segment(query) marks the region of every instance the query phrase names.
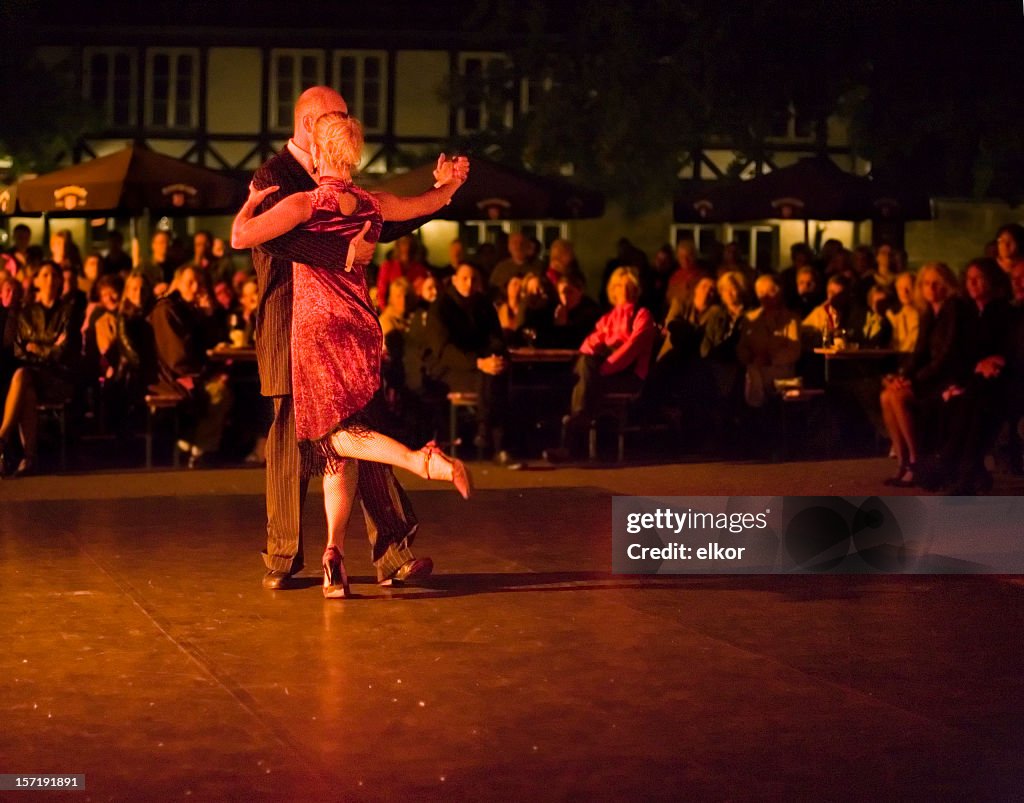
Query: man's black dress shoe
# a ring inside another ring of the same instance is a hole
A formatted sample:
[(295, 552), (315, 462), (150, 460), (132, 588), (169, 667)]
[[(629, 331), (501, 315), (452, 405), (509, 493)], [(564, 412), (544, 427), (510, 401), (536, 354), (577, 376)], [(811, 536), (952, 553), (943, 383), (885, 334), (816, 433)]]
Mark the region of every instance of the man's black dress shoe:
[(293, 587), (292, 575), (286, 572), (270, 570), (263, 576), (262, 584), (263, 588), (273, 590), (285, 590)]
[(407, 582), (414, 581), (426, 578), (432, 573), (433, 565), (431, 558), (426, 557), (412, 559), (403, 564), (391, 577), (380, 581), (379, 585), (384, 586), (392, 586), (401, 585)]

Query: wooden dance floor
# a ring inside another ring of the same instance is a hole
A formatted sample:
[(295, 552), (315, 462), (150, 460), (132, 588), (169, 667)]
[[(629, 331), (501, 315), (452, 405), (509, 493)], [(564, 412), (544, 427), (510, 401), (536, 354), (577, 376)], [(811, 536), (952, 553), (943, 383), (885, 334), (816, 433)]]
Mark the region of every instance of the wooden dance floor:
[[(464, 503), (453, 493), (413, 482), (411, 495), (423, 523), (416, 552), (434, 557), (437, 573), (427, 586), (386, 592), (374, 586), (361, 515), (353, 518), (345, 551), (360, 599), (324, 601), (317, 584), (323, 537), (321, 497), (311, 494), (306, 510), (308, 586), (274, 593), (260, 588), (264, 512), (260, 471), (107, 475), (98, 479), (42, 478), (0, 485), (0, 586), (4, 593), (0, 773), (86, 774), (86, 791), (62, 795), (68, 800), (344, 800), (1013, 799), (1024, 777), (1024, 585), (1006, 577), (754, 577), (626, 578), (610, 575), (611, 474), (491, 472), (477, 497)], [(621, 482), (643, 484), (637, 469), (623, 469)], [(0, 800), (26, 800), (22, 792), (0, 792)]]

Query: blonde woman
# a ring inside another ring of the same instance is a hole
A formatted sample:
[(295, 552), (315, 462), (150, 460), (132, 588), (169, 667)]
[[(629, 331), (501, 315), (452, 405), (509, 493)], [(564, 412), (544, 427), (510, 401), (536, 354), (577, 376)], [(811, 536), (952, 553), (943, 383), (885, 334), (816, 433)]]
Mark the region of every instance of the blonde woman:
[(320, 186), (309, 192), (292, 194), (255, 218), (252, 213), (263, 199), (278, 189), (275, 185), (259, 191), (254, 187), (232, 227), (232, 248), (252, 248), (300, 226), (306, 231), (340, 233), (350, 242), (344, 271), (295, 263), (291, 366), (296, 428), (305, 476), (319, 472), (342, 477), (341, 483), (324, 484), (329, 537), (323, 561), (325, 597), (344, 597), (350, 594), (341, 549), (357, 482), (355, 459), (398, 465), (424, 478), (451, 481), (465, 498), (470, 493), (470, 477), (461, 461), (447, 459), (432, 443), (415, 452), (373, 429), (373, 417), (368, 409), (380, 386), (382, 332), (367, 291), (364, 265), (354, 262), (360, 240), (377, 241), (384, 220), (405, 220), (429, 214), (446, 204), (468, 175), (468, 160), (439, 158), (435, 188), (414, 198), (399, 198), (386, 193), (369, 193), (353, 183), (352, 176), (361, 159), (363, 140), (361, 124), (343, 112), (328, 112), (315, 121), (310, 153)]
[(607, 286), (607, 295), (613, 309), (598, 320), (594, 330), (584, 341), (580, 349), (581, 355), (577, 364), (577, 382), (573, 390), (571, 414), (574, 419), (582, 419), (594, 412), (601, 393), (609, 391), (638, 392), (647, 375), (654, 342), (658, 332), (651, 313), (637, 305), (640, 290), (639, 279), (635, 270), (620, 266), (612, 273)]
[(918, 484), (915, 476), (922, 438), (920, 430), (922, 409), (939, 402), (947, 389), (961, 380), (970, 367), (964, 336), (966, 321), (965, 309), (958, 296), (958, 285), (955, 276), (948, 266), (940, 262), (931, 262), (923, 266), (918, 275), (916, 293), (918, 307), (921, 311), (919, 334), (915, 348), (906, 367), (901, 374), (885, 377), (880, 398), (882, 416), (898, 460), (897, 475), (885, 481), (887, 485), (906, 487)]
[(915, 303), (916, 280), (914, 273), (899, 273), (893, 282), (900, 307), (897, 311), (890, 310), (886, 313), (893, 330), (892, 344), (894, 349), (901, 352), (909, 353), (913, 352), (917, 342), (920, 323), (920, 312)]

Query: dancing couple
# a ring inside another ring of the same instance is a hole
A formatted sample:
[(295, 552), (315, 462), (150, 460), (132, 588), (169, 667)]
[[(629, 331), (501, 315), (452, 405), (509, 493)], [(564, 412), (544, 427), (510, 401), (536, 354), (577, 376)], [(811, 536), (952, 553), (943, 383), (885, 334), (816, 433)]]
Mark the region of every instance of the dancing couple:
[(424, 478), (452, 482), (465, 499), (470, 495), (470, 473), (461, 461), (449, 459), (432, 442), (415, 452), (375, 429), (375, 410), (379, 404), (382, 332), (368, 294), (365, 269), (381, 237), (391, 240), (422, 224), (422, 219), (444, 206), (468, 176), (469, 160), (439, 157), (434, 188), (412, 199), (368, 192), (353, 183), (352, 176), (360, 161), (363, 141), (360, 123), (348, 115), (343, 98), (326, 86), (306, 90), (295, 106), (295, 133), (285, 149), (256, 172), (248, 198), (232, 226), (232, 247), (252, 249), (261, 291), (255, 338), (263, 393), (274, 398), (275, 415), (267, 445), (268, 571), (263, 583), (266, 588), (286, 588), (302, 564), (301, 509), (310, 476), (323, 473), (328, 542), (323, 558), (323, 594), (330, 599), (351, 595), (343, 558), (345, 529), (357, 494), (361, 497), (379, 583), (386, 585), (423, 578), (433, 569), (429, 558), (414, 558), (410, 548), (418, 525), (408, 500), (391, 469), (398, 465)]

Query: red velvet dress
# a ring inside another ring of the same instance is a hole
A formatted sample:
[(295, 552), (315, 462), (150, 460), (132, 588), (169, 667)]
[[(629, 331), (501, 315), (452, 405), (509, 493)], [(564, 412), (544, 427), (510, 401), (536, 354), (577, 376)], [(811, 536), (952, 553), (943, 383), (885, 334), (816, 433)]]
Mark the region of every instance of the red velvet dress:
[[(341, 466), (328, 438), (342, 428), (370, 429), (365, 409), (379, 388), (383, 337), (378, 318), (371, 304), (366, 284), (365, 266), (357, 264), (350, 270), (295, 264), (291, 352), (291, 365), (296, 431), (303, 459), (303, 474), (336, 473)], [(349, 182), (333, 178), (323, 178), (318, 188), (307, 193), (312, 207), (312, 216), (302, 227), (306, 232), (341, 234), (347, 239), (357, 235), (367, 220), (372, 222), (365, 241), (377, 242), (383, 221), (377, 198)], [(347, 216), (339, 210), (338, 196), (342, 190), (356, 196), (357, 206), (353, 213)]]

